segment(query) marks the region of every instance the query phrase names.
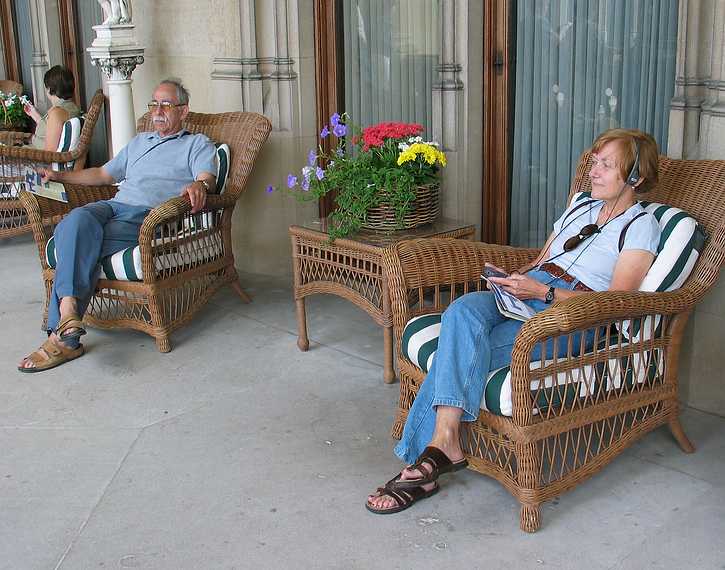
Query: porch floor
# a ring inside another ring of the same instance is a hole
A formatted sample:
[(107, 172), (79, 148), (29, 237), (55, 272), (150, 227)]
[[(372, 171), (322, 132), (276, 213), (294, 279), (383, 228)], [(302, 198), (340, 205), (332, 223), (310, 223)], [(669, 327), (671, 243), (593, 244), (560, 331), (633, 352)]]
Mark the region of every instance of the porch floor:
[(382, 332), (362, 311), (334, 296), (308, 298), (309, 353), (297, 350), (295, 315), (289, 280), (244, 274), (242, 284), (255, 300), (246, 306), (229, 289), (222, 290), (190, 325), (172, 335), (173, 352), (160, 355), (151, 338), (133, 331), (92, 331), (84, 338), (88, 353), (79, 360), (42, 374), (24, 375), (14, 371), (18, 360), (41, 343), (40, 321), (42, 290), (35, 244), (26, 236), (0, 241), (2, 264), (0, 319), (0, 451), (0, 566), (2, 570), (119, 568), (172, 569), (313, 568), (546, 568), (698, 568), (725, 568), (725, 419), (686, 408), (682, 421), (698, 452), (683, 455), (665, 427), (638, 442), (597, 476), (542, 508), (542, 529), (532, 536), (518, 530), (518, 504), (497, 482), (469, 471), (446, 478), (438, 495), (394, 516), (375, 516), (364, 510), (365, 495), (400, 469), (389, 434), (399, 386), (382, 384)]

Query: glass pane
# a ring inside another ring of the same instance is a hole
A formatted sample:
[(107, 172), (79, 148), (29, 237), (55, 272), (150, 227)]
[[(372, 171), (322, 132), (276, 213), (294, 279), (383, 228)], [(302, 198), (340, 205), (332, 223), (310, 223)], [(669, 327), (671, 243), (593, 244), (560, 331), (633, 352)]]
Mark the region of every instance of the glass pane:
[(17, 34), (17, 49), (20, 56), (20, 69), (23, 86), (26, 94), (32, 93), (32, 72), (31, 68), (33, 47), (32, 49), (31, 22), (29, 0), (18, 0), (14, 3), (15, 15), (15, 23)]
[(426, 134), (432, 131), (432, 87), (437, 78), (435, 68), (438, 62), (439, 41), (438, 0), (343, 0), (345, 85), (345, 110), (356, 124), (365, 126), (382, 121), (416, 122), (424, 125)]
[(551, 230), (553, 222), (564, 210), (572, 176), (581, 153), (588, 148), (599, 133), (611, 127), (636, 128), (652, 134), (665, 154), (670, 103), (674, 88), (678, 0), (538, 0), (534, 2), (517, 1), (515, 105), (512, 168), (510, 242), (515, 245), (541, 246)]

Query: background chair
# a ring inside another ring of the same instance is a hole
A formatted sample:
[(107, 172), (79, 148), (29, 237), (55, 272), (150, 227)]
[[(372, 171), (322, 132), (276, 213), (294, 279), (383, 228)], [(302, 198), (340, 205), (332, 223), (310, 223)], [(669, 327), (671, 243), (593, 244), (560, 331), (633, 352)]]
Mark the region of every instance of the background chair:
[(4, 79), (0, 81), (0, 92), (7, 93), (13, 93), (18, 96), (22, 95), (23, 91), (23, 85), (17, 82), (10, 80)]
[[(231, 151), (228, 175), (219, 172), (217, 184), (218, 195), (208, 195), (205, 210), (197, 214), (190, 214), (191, 205), (185, 197), (173, 198), (152, 210), (141, 226), (138, 246), (124, 250), (102, 261), (102, 275), (84, 318), (89, 323), (100, 328), (133, 328), (153, 336), (160, 352), (171, 351), (170, 333), (190, 320), (193, 316), (221, 286), (229, 283), (245, 303), (250, 300), (241, 288), (235, 268), (231, 237), (232, 214), (237, 201), (247, 185), (255, 160), (271, 129), (271, 123), (264, 116), (252, 113), (236, 112), (219, 114), (188, 113), (183, 125), (190, 132), (203, 133), (217, 143), (225, 143)], [(113, 197), (118, 189), (114, 186), (95, 187), (66, 185), (68, 203), (54, 201), (25, 192), (21, 193), (21, 201), (27, 211), (39, 252), (46, 292), (46, 305), (43, 328), (47, 318), (47, 305), (52, 287), (55, 263), (52, 228), (41, 221), (50, 217), (57, 221), (73, 208), (90, 202)], [(152, 130), (151, 118), (147, 112), (138, 122), (138, 132)], [(224, 166), (224, 157), (222, 153), (220, 168)]]
[(0, 238), (13, 236), (32, 231), (30, 224), (19, 199), (20, 191), (23, 187), (23, 172), (28, 168), (36, 169), (42, 167), (58, 170), (80, 169), (84, 167), (95, 125), (99, 117), (104, 100), (103, 92), (99, 89), (92, 99), (88, 110), (82, 119), (71, 119), (65, 123), (57, 152), (41, 150), (29, 147), (13, 146), (0, 146)]
[[(716, 282), (725, 254), (725, 161), (684, 161), (660, 157), (660, 184), (645, 196), (664, 230), (660, 246), (675, 232), (681, 232), (660, 252), (642, 287), (648, 291), (587, 293), (556, 304), (527, 321), (516, 338), (510, 366), (490, 373), (477, 422), (463, 424), (461, 440), (470, 468), (500, 481), (521, 502), (520, 528), (531, 533), (540, 527), (540, 505), (590, 477), (642, 435), (666, 423), (683, 451), (694, 451), (679, 422), (678, 385), (678, 359), (685, 325), (692, 310)], [(401, 384), (398, 414), (392, 432), (399, 439), (409, 410), (437, 346), (439, 315), (452, 300), (466, 292), (484, 289), (479, 275), (486, 260), (511, 271), (534, 259), (537, 250), (451, 240), (419, 240), (399, 243), (383, 259), (389, 282)], [(552, 340), (567, 349), (568, 357), (531, 362), (531, 353), (537, 344)], [(590, 155), (583, 155), (571, 188), (570, 200), (589, 190)], [(573, 333), (593, 329), (596, 333), (595, 350), (578, 356)], [(705, 242), (694, 222), (677, 207), (694, 216), (710, 238)]]

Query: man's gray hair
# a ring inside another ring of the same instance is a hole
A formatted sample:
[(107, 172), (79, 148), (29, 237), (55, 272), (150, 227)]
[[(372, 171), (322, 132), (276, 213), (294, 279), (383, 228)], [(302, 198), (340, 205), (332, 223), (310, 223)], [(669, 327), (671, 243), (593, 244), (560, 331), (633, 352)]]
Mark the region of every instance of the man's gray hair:
[(176, 90), (176, 94), (179, 104), (188, 105), (190, 97), (188, 90), (184, 86), (179, 78), (172, 77), (162, 80), (158, 85), (170, 85), (174, 86)]

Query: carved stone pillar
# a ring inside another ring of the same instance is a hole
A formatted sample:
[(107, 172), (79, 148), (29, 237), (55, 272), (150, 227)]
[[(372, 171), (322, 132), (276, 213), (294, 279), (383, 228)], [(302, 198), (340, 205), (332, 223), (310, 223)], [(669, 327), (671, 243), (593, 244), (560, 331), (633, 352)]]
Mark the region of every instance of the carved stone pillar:
[(294, 130), (299, 118), (296, 64), (299, 58), (297, 41), (299, 37), (298, 7), (297, 0), (276, 0), (260, 3), (250, 0), (240, 0), (240, 13), (241, 58), (219, 57), (213, 60), (214, 67), (211, 78), (215, 83), (215, 105), (221, 110), (241, 110), (262, 113), (270, 119), (276, 132)]
[(92, 64), (100, 67), (107, 79), (106, 84), (110, 110), (111, 134), (113, 155), (123, 148), (136, 133), (132, 91), (132, 74), (136, 67), (144, 62), (144, 48), (138, 45), (135, 39), (134, 25), (130, 22), (121, 24), (101, 25), (92, 27), (96, 33), (96, 38), (91, 46), (87, 50), (90, 55)]
[(707, 159), (722, 159), (725, 155), (725, 38), (723, 32), (725, 28), (725, 1), (721, 0), (715, 3), (712, 21), (712, 47), (709, 78), (706, 82), (706, 96), (702, 106), (700, 126), (701, 149), (700, 158)]
[(725, 25), (725, 0), (681, 0), (679, 4), (678, 39), (675, 91), (670, 108), (668, 155), (675, 158), (719, 158), (723, 156), (722, 147), (717, 151), (722, 135), (714, 136), (715, 131), (722, 133), (723, 101), (723, 40), (722, 30)]

